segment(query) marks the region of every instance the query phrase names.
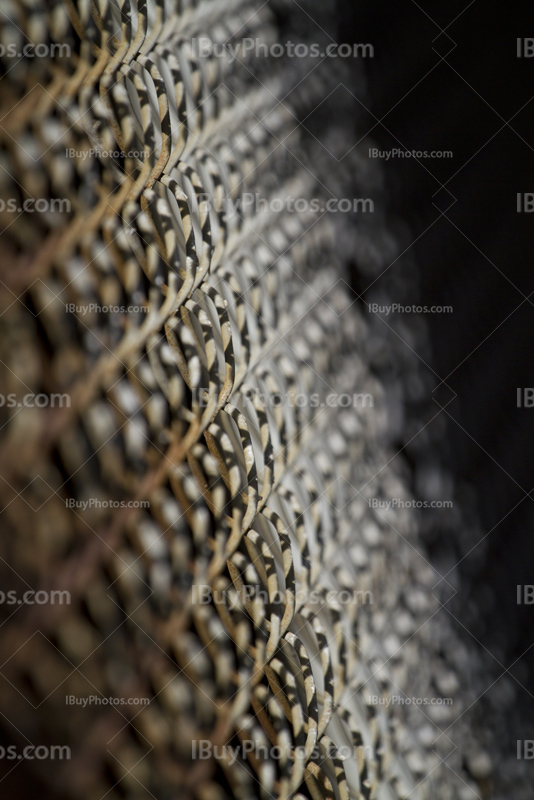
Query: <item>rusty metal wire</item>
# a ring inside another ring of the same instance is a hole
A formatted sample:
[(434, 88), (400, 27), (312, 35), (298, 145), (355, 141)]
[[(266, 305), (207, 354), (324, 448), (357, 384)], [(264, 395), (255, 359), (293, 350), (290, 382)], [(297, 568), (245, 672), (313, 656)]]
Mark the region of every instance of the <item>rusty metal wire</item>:
[[(387, 515), (370, 507), (369, 500), (383, 495), (409, 498), (404, 479), (390, 459), (384, 393), (367, 366), (368, 329), (331, 255), (336, 229), (332, 219), (235, 208), (242, 193), (260, 191), (264, 197), (310, 196), (316, 180), (294, 157), (287, 169), (287, 152), (299, 146), (299, 129), (288, 103), (277, 103), (286, 79), (280, 68), (252, 75), (245, 63), (196, 54), (192, 42), (201, 34), (216, 42), (276, 35), (268, 9), (247, 0), (194, 2), (159, 0), (6, 4), (4, 30), (24, 41), (69, 43), (70, 56), (19, 62), (10, 78), (13, 95), (3, 98), (3, 192), (69, 199), (70, 211), (2, 219), (10, 270), (2, 293), (4, 383), (8, 391), (68, 392), (70, 407), (3, 409), (2, 501), (9, 532), (0, 550), (7, 581), (13, 570), (33, 587), (70, 591), (70, 605), (33, 606), (5, 622), (0, 670), (5, 679), (0, 710), (23, 736), (69, 744), (73, 757), (42, 774), (50, 785), (70, 798), (293, 798), (304, 799), (472, 798), (480, 791), (463, 769), (461, 756), (441, 762), (469, 733), (462, 723), (440, 736), (468, 707), (469, 654), (444, 623), (432, 619), (440, 606), (431, 589), (439, 578), (419, 552), (415, 519), (406, 508)], [(323, 397), (330, 391), (373, 396), (373, 410), (269, 402), (274, 398)], [(66, 707), (65, 696), (149, 697), (147, 706)], [(369, 700), (394, 696), (452, 697), (455, 704), (395, 709)], [(219, 759), (194, 759), (200, 740), (221, 751)], [(119, 508), (67, 506), (92, 499), (126, 504)], [(353, 592), (374, 597), (373, 604), (338, 600)], [(194, 601), (209, 586), (210, 603)], [(84, 310), (92, 306), (117, 306), (117, 311)]]

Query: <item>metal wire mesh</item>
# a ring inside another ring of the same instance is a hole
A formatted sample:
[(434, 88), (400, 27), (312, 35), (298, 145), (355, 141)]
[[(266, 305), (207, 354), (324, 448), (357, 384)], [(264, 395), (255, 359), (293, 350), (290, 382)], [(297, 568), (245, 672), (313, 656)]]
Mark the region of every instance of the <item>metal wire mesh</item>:
[[(386, 495), (410, 500), (403, 474), (390, 460), (384, 392), (366, 364), (370, 333), (332, 254), (337, 227), (332, 218), (239, 208), (238, 200), (246, 192), (309, 197), (317, 181), (288, 151), (297, 152), (301, 133), (288, 105), (277, 103), (287, 79), (282, 67), (251, 74), (245, 60), (197, 54), (192, 42), (201, 35), (220, 43), (255, 35), (269, 41), (276, 33), (267, 7), (251, 2), (28, 2), (6, 5), (4, 27), (15, 39), (69, 44), (70, 55), (16, 65), (2, 123), (5, 148), (1, 180), (10, 195), (67, 199), (69, 211), (5, 219), (7, 256), (15, 266), (2, 299), (6, 334), (2, 357), (6, 392), (69, 393), (68, 407), (3, 409), (2, 498), (9, 532), (1, 547), (5, 585), (19, 576), (32, 587), (70, 593), (70, 604), (32, 607), (5, 622), (0, 670), (6, 680), (0, 710), (31, 741), (68, 743), (71, 759), (35, 768), (66, 797), (91, 798), (335, 798), (472, 798), (481, 790), (463, 770), (462, 755), (441, 762), (470, 733), (459, 720), (451, 736), (439, 732), (459, 719), (469, 702), (469, 653), (445, 624), (431, 620), (440, 605), (431, 590), (438, 578), (418, 551), (416, 523), (410, 509), (379, 513), (369, 501)], [(328, 407), (328, 392), (373, 397), (373, 407)], [(66, 706), (65, 697), (119, 699), (122, 705)], [(391, 704), (392, 696), (426, 698), (425, 709)], [(148, 697), (142, 708), (127, 702)]]

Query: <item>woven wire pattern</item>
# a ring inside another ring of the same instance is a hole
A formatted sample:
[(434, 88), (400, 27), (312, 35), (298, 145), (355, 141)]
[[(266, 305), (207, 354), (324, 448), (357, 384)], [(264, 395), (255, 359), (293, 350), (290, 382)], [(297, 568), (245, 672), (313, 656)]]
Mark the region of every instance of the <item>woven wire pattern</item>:
[[(2, 647), (2, 714), (19, 722), (25, 736), (41, 735), (71, 745), (73, 756), (45, 778), (69, 797), (88, 798), (329, 798), (469, 798), (478, 796), (459, 755), (441, 762), (468, 733), (461, 721), (450, 736), (440, 734), (471, 702), (458, 673), (469, 674), (469, 654), (443, 622), (436, 627), (435, 573), (418, 552), (416, 523), (410, 509), (379, 513), (368, 502), (383, 495), (409, 498), (404, 477), (391, 462), (384, 391), (367, 366), (368, 329), (332, 253), (337, 229), (332, 217), (243, 210), (232, 205), (245, 191), (310, 197), (317, 180), (289, 151), (298, 150), (301, 133), (295, 116), (274, 98), (285, 94), (282, 68), (252, 75), (245, 62), (197, 55), (191, 42), (200, 35), (221, 43), (254, 35), (268, 41), (277, 35), (268, 7), (248, 2), (65, 2), (6, 5), (4, 24), (10, 36), (71, 44), (71, 57), (20, 64), (10, 78), (23, 99), (10, 99), (2, 127), (6, 150), (1, 177), (6, 192), (70, 199), (70, 212), (8, 221), (11, 247), (18, 266), (2, 308), (8, 334), (1, 351), (7, 391), (20, 381), (32, 391), (69, 392), (69, 408), (5, 412), (2, 497), (10, 532), (1, 549), (6, 580), (13, 569), (32, 585), (71, 592), (72, 604), (45, 609), (38, 606), (6, 624)], [(373, 409), (299, 405), (298, 396), (323, 398), (328, 391), (374, 397)], [(149, 699), (148, 706), (65, 708), (65, 695)], [(396, 709), (368, 700), (397, 694), (453, 698), (455, 704)], [(145, 502), (145, 508), (67, 507), (91, 499)], [(219, 758), (194, 759), (200, 740), (219, 750)], [(138, 309), (81, 312), (88, 305)]]

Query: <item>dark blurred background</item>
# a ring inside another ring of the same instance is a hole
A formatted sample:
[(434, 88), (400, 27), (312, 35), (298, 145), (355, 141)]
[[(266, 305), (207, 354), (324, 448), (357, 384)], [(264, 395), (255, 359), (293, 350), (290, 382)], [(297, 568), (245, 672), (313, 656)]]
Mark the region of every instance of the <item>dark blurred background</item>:
[[(461, 586), (456, 608), (470, 609), (467, 635), (476, 637), (491, 653), (498, 674), (502, 673), (496, 659), (507, 668), (518, 659), (511, 671), (529, 691), (533, 690), (534, 647), (524, 654), (534, 642), (534, 610), (516, 602), (517, 585), (534, 584), (534, 455), (533, 450), (534, 408), (517, 408), (516, 389), (534, 386), (532, 335), (534, 319), (533, 214), (516, 212), (517, 193), (534, 192), (534, 58), (517, 58), (517, 39), (534, 35), (533, 5), (524, 3), (451, 2), (443, 4), (405, 0), (392, 4), (339, 0), (338, 40), (374, 44), (374, 57), (365, 59), (367, 90), (353, 105), (361, 115), (360, 99), (365, 101), (370, 143), (382, 149), (452, 150), (453, 158), (395, 159), (383, 162), (390, 220), (402, 220), (410, 227), (409, 252), (388, 270), (400, 286), (415, 262), (418, 274), (418, 293), (408, 301), (431, 305), (453, 305), (453, 314), (425, 314), (430, 346), (435, 396), (448, 422), (438, 457), (466, 498), (473, 494), (480, 527), (479, 540), (486, 537), (459, 565)], [(364, 280), (357, 289), (367, 299)], [(406, 449), (408, 457), (418, 449), (415, 444)], [(433, 545), (437, 552), (441, 547), (438, 534)], [(456, 553), (463, 558), (465, 548), (459, 545)], [(524, 701), (531, 702), (527, 693), (519, 691)]]

